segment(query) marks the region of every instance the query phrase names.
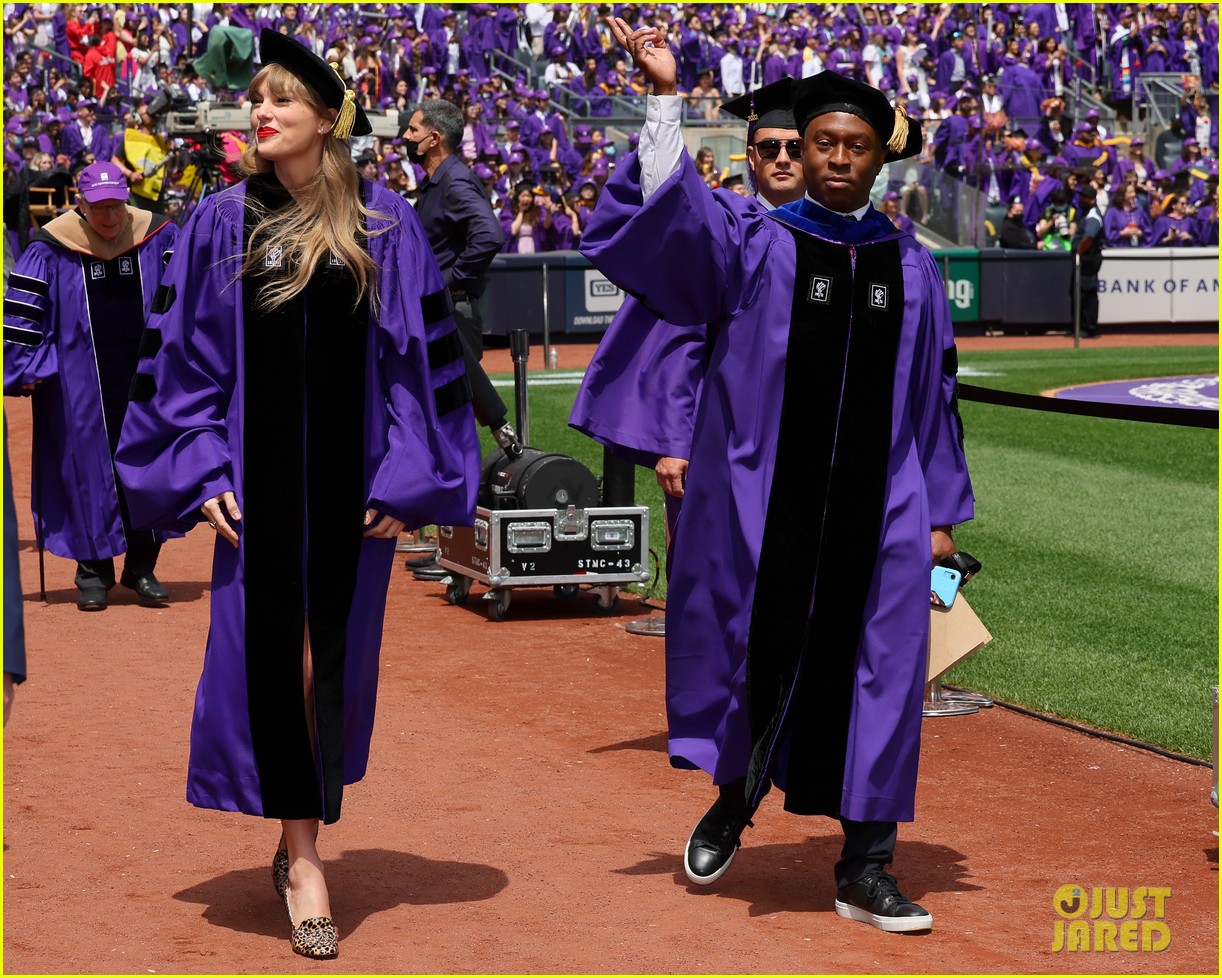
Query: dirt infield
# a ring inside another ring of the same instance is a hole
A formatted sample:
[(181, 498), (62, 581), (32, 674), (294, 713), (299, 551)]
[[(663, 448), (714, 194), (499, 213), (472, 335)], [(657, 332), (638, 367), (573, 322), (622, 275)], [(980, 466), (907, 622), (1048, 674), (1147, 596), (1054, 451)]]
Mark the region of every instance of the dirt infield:
[[(930, 935), (887, 935), (834, 916), (831, 872), (840, 832), (830, 821), (789, 816), (775, 793), (767, 798), (730, 873), (711, 888), (687, 885), (678, 853), (711, 798), (706, 775), (671, 770), (666, 763), (662, 642), (626, 633), (623, 623), (651, 612), (630, 599), (611, 617), (594, 617), (587, 600), (561, 602), (546, 591), (519, 591), (504, 623), (487, 620), (476, 588), (467, 607), (448, 606), (441, 587), (393, 574), (371, 767), (366, 780), (348, 790), (342, 822), (324, 831), (322, 845), (341, 942), (339, 961), (313, 964), (290, 953), (286, 918), (268, 879), (279, 828), (246, 817), (196, 810), (183, 801), (190, 712), (206, 633), (211, 536), (199, 531), (166, 546), (158, 572), (175, 599), (165, 609), (142, 608), (120, 587), (102, 615), (77, 612), (70, 562), (48, 556), (48, 604), (39, 603), (28, 499), (29, 403), (7, 401), (20, 524), (31, 681), (20, 688), (4, 746), (4, 969), (6, 973), (402, 973), (443, 972), (710, 973), (1215, 973), (1218, 962), (1218, 852), (1208, 770), (1122, 747), (1003, 711), (925, 721), (917, 822), (902, 827), (895, 870), (906, 893), (935, 914)], [(1057, 891), (1065, 885), (1165, 888), (1165, 950), (1054, 951)], [(560, 367), (581, 366), (581, 347), (563, 345)], [(507, 352), (489, 351), (489, 370), (510, 370)]]

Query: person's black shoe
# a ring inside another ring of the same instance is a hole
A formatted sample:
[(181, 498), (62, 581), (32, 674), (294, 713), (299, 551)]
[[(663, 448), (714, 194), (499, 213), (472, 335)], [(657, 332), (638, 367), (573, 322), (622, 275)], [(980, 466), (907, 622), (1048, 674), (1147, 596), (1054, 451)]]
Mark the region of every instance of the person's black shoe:
[(99, 586), (82, 588), (77, 601), (78, 609), (84, 611), (101, 611), (107, 608), (108, 601), (106, 588)]
[(748, 826), (753, 826), (751, 819), (752, 812), (743, 801), (722, 796), (711, 807), (694, 829), (686, 845), (684, 855), (684, 869), (689, 881), (701, 885), (711, 884), (723, 875), (732, 861), (739, 845), (742, 832)]
[(918, 905), (907, 900), (899, 890), (896, 879), (889, 874), (882, 872), (869, 875), (847, 886), (838, 888), (835, 909), (839, 916), (867, 923), (886, 932), (908, 932), (932, 929), (932, 915)]
[(141, 599), (153, 602), (165, 602), (169, 597), (168, 593), (152, 573), (138, 577), (125, 570), (121, 576), (120, 583), (125, 587), (134, 590)]
[(425, 555), (406, 559), (404, 565), (406, 569), (411, 570), (422, 569), (432, 567), (437, 563), (437, 552), (435, 550)]

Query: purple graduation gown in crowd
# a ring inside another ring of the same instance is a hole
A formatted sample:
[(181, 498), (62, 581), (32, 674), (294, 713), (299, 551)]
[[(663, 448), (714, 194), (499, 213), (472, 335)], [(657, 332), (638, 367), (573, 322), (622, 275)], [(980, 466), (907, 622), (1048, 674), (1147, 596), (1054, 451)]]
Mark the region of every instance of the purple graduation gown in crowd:
[(104, 260), (88, 248), (95, 239), (79, 213), (73, 211), (55, 219), (34, 236), (11, 273), (4, 301), (4, 394), (21, 395), (23, 385), (38, 383), (32, 395), (34, 433), (32, 510), (38, 534), (52, 554), (78, 560), (99, 560), (126, 553), (127, 545), (111, 456), (117, 443), (143, 322), (151, 307), (163, 270), (163, 256), (172, 249), (178, 228), (163, 217), (135, 212), (131, 246)]
[[(354, 312), (352, 280), (339, 260), (321, 261), (307, 292), (268, 311), (257, 308), (251, 276), (280, 274), (270, 254), (263, 267), (238, 276), (246, 236), (254, 226), (248, 194), (275, 208), (285, 199), (274, 178), (265, 175), (204, 199), (184, 229), (159, 291), (120, 444), (117, 463), (137, 524), (186, 530), (202, 519), (201, 503), (232, 490), (242, 514), (237, 549), (218, 536), (214, 550), (210, 628), (192, 726), (187, 798), (194, 805), (267, 817), (339, 819), (342, 787), (365, 773), (373, 722), (384, 606), (396, 541), (362, 537), (364, 508), (402, 520), (408, 528), (433, 523), (471, 524), (478, 482), (479, 454), (466, 376), (446, 290), (419, 221), (410, 205), (387, 190), (361, 183), (375, 217), (366, 246), (379, 269), (379, 313), (371, 312), (368, 298)], [(318, 755), (311, 752), (302, 691), (302, 645), (307, 619), (314, 674)]]
[(719, 785), (746, 774), (752, 803), (773, 781), (786, 792), (787, 810), (870, 821), (913, 819), (929, 617), (930, 529), (971, 519), (973, 507), (955, 401), (954, 334), (940, 274), (929, 252), (872, 209), (859, 224), (837, 217), (804, 200), (769, 213), (743, 213), (707, 191), (686, 154), (679, 169), (642, 205), (639, 163), (632, 157), (609, 179), (581, 248), (602, 272), (672, 324), (708, 323), (709, 360), (697, 408), (688, 478), (671, 572), (667, 611), (667, 700), (671, 763), (705, 769)]

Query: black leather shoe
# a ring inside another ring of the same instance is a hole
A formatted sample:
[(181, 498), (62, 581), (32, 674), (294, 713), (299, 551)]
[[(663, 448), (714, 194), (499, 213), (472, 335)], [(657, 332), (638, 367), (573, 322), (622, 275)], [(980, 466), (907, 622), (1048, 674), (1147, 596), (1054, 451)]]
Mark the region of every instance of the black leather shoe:
[(835, 909), (839, 916), (867, 923), (886, 932), (908, 932), (932, 929), (932, 915), (918, 905), (907, 900), (899, 890), (896, 879), (889, 874), (879, 872), (869, 875), (845, 887), (838, 888)]
[(107, 589), (101, 586), (82, 588), (77, 601), (78, 609), (84, 611), (98, 611), (105, 610), (108, 604)]
[(742, 801), (730, 800), (723, 796), (718, 799), (695, 827), (685, 847), (684, 869), (689, 881), (702, 885), (711, 884), (723, 875), (731, 863), (740, 844), (740, 837), (745, 827), (752, 826), (751, 817), (753, 813)]
[(135, 590), (138, 596), (142, 599), (155, 602), (162, 602), (167, 600), (169, 596), (167, 591), (160, 583), (152, 573), (137, 578), (125, 570), (121, 576), (120, 583), (125, 587)]

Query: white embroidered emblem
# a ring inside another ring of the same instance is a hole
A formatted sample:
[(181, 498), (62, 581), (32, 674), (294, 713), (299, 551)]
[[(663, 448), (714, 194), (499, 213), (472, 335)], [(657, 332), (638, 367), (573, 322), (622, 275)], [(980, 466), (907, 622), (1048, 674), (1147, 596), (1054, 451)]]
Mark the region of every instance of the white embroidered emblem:
[(268, 248), (265, 259), (265, 268), (279, 268), (282, 264), (282, 256), (283, 250), (282, 246), (273, 246)]
[(810, 286), (808, 297), (808, 301), (826, 304), (830, 302), (831, 278), (820, 276), (812, 276)]
[(134, 267), (132, 259), (129, 257), (121, 257), (119, 261), (119, 274), (126, 276), (134, 275)]
[(883, 310), (888, 309), (888, 286), (882, 284), (870, 283), (870, 292), (869, 305), (873, 308)]
[(105, 265), (101, 262), (95, 262), (91, 264), (90, 271), (91, 277), (94, 281), (105, 277)]

